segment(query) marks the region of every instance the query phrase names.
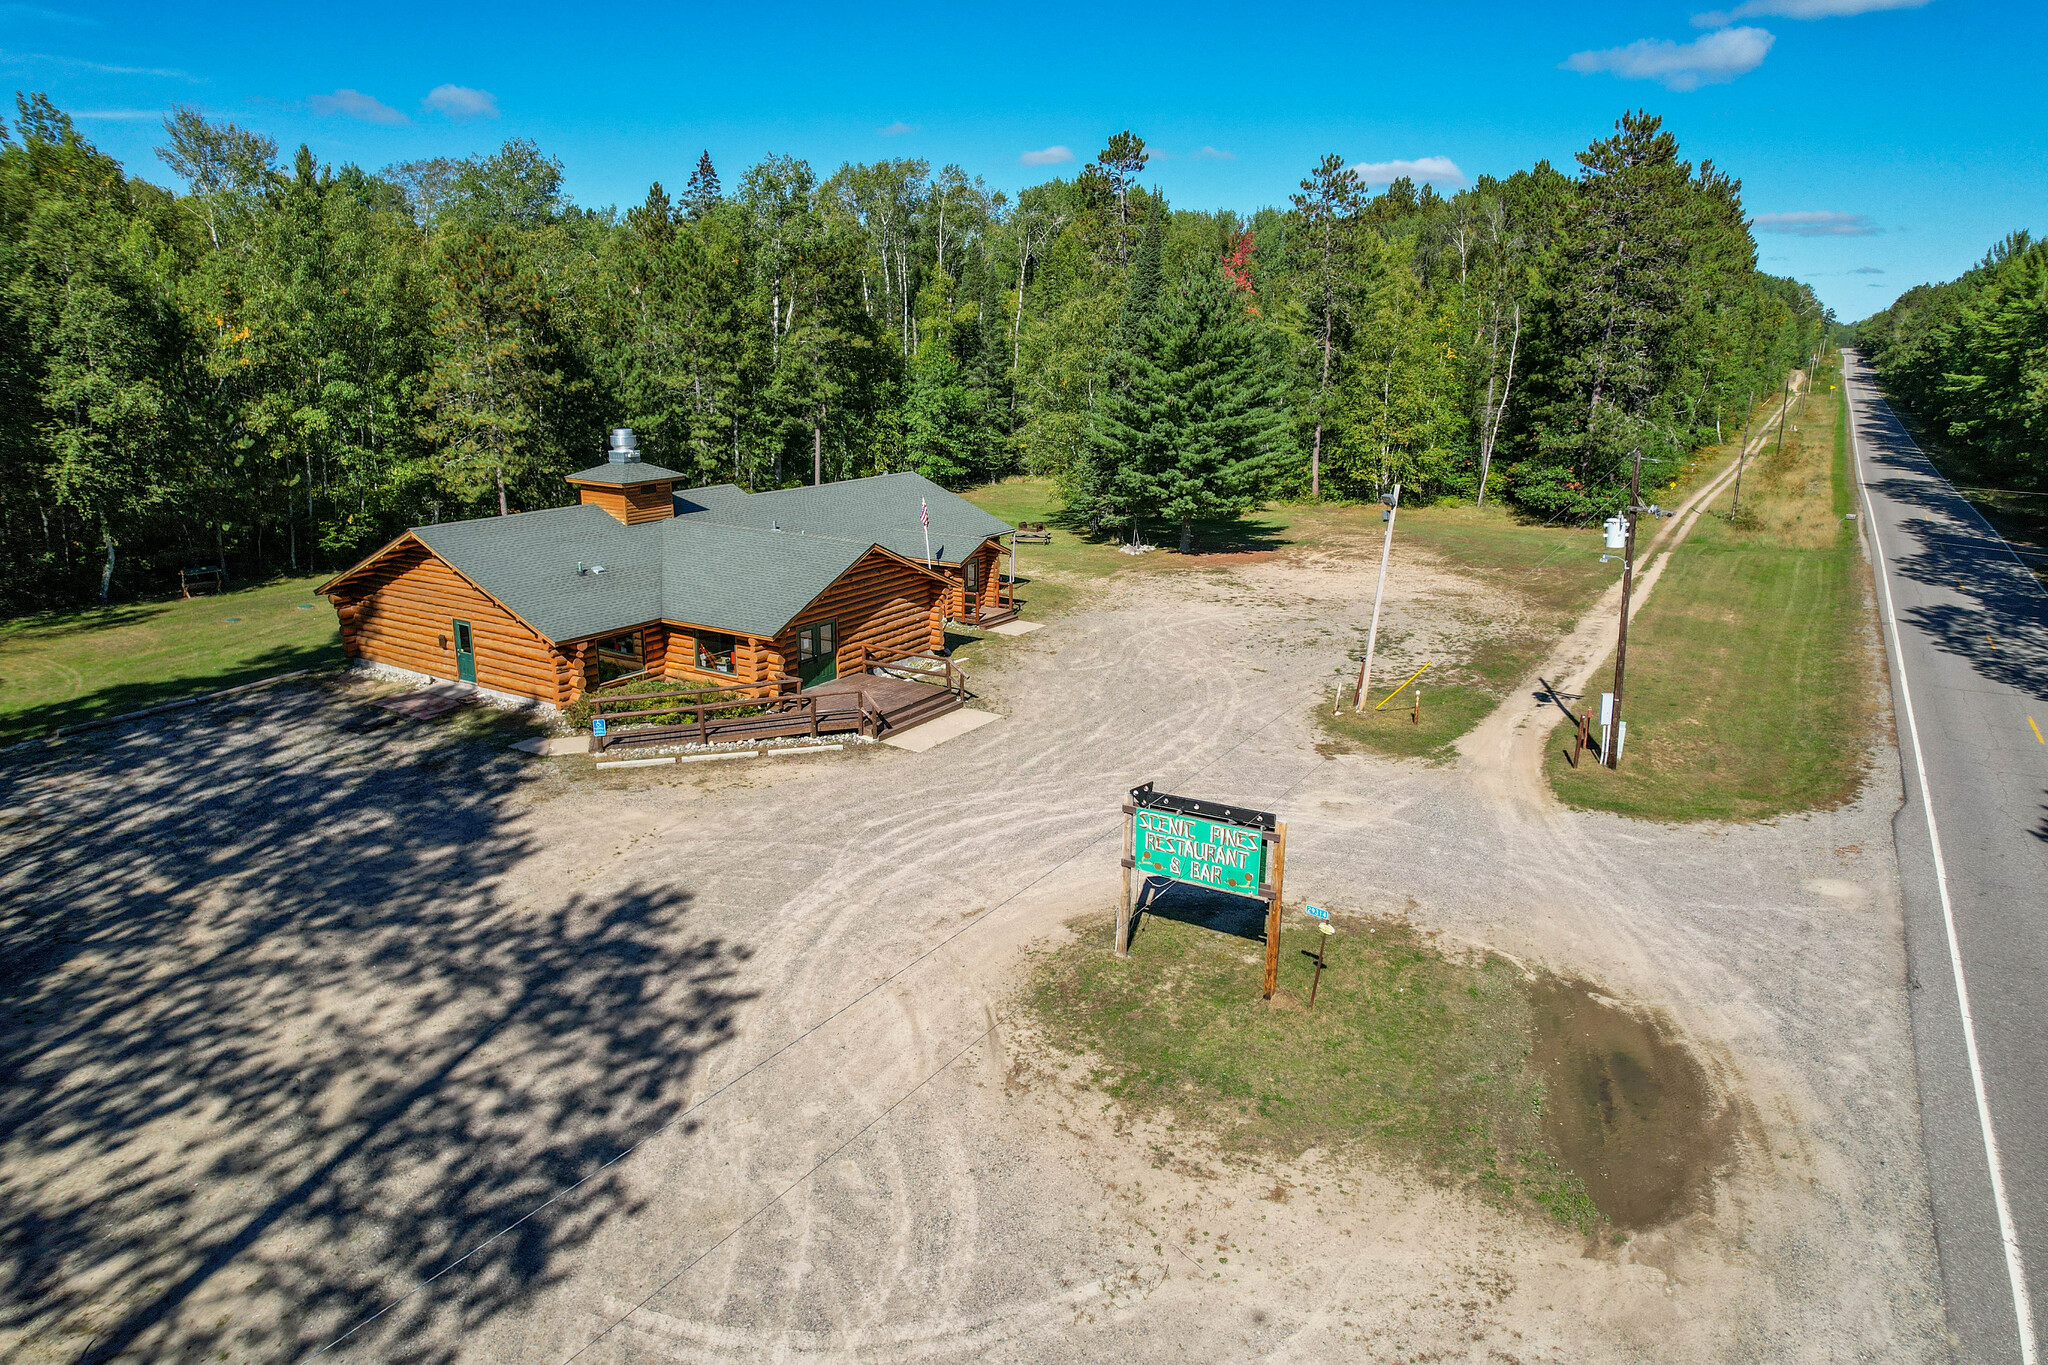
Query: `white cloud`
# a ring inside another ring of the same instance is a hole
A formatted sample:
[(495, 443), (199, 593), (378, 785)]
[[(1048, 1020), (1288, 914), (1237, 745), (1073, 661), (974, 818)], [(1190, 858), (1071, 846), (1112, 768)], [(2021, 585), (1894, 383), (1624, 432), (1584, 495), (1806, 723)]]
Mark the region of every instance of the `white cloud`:
[(314, 112), (322, 117), (340, 115), (379, 125), (394, 125), (408, 123), (406, 116), (372, 96), (353, 89), (341, 88), (328, 95), (315, 95), (307, 101)]
[(1673, 91), (1691, 91), (1703, 85), (1729, 82), (1761, 65), (1775, 40), (1774, 35), (1761, 28), (1742, 27), (1721, 30), (1682, 44), (1671, 40), (1644, 39), (1618, 48), (1574, 53), (1561, 66), (1585, 74), (1608, 72), (1622, 79), (1655, 79)]
[(158, 110), (116, 108), (112, 109), (80, 110), (70, 112), (73, 119), (109, 121), (140, 121), (155, 120), (163, 117), (166, 111)]
[(1194, 156), (1199, 160), (1224, 161), (1234, 161), (1238, 158), (1235, 153), (1208, 145), (1204, 145)]
[(1024, 152), (1020, 158), (1021, 163), (1027, 166), (1043, 166), (1071, 162), (1076, 159), (1071, 149), (1063, 145), (1053, 145), (1043, 149)]
[(1464, 174), (1449, 157), (1427, 156), (1413, 160), (1399, 159), (1374, 163), (1359, 163), (1351, 167), (1365, 185), (1382, 186), (1404, 177), (1441, 186), (1462, 186), (1466, 181)]
[(0, 52), (0, 59), (10, 63), (43, 62), (110, 75), (134, 75), (177, 79), (196, 82), (198, 78), (185, 71), (177, 69), (114, 65), (38, 52)]
[(1924, 6), (1930, 0), (1745, 0), (1730, 11), (1711, 11), (1694, 15), (1692, 21), (1697, 28), (1721, 28), (1739, 19), (1755, 17), (1779, 17), (1803, 20), (1851, 16), (1872, 12), (1917, 8)]
[(85, 26), (102, 26), (100, 20), (25, 4), (9, 3), (0, 5), (0, 19), (40, 21)]
[(877, 130), (878, 135), (884, 137), (895, 137), (919, 131), (919, 126), (899, 120)]
[(1757, 231), (1806, 237), (1874, 235), (1882, 231), (1861, 214), (1826, 211), (1797, 211), (1784, 213), (1755, 215), (1751, 224)]
[(1880, 275), (1886, 273), (1883, 268), (1868, 266), (1855, 268), (1851, 273), (1862, 275)]
[(479, 118), (497, 119), (500, 115), (496, 98), (491, 92), (444, 83), (430, 91), (422, 102), (424, 107), (435, 110), (456, 121), (463, 122)]

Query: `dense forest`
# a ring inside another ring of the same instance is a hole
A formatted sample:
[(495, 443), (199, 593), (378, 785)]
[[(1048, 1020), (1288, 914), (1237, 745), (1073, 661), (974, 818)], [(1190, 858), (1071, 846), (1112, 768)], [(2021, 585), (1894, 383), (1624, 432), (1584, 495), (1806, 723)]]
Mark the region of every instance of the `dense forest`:
[(1910, 289), (1887, 309), (1857, 324), (1854, 335), (1890, 391), (1939, 437), (1968, 447), (1983, 477), (1997, 478), (2029, 491), (2041, 488), (2048, 475), (2048, 245), (2021, 230), (1998, 242), (1979, 265), (1954, 281)]
[(1714, 436), (1809, 349), (1826, 320), (1804, 286), (1759, 274), (1737, 182), (1707, 161), (1693, 167), (1655, 117), (1629, 114), (1563, 173), (1547, 163), (1446, 196), (1402, 179), (1373, 194), (1335, 155), (1309, 170), (1291, 201), (1250, 215), (1173, 208), (1147, 181), (1143, 138), (1118, 132), (1081, 172), (1007, 195), (960, 171), (912, 159), (843, 166), (825, 178), (804, 161), (773, 155), (731, 180), (703, 154), (677, 191), (658, 183), (625, 211), (572, 204), (559, 163), (525, 140), (488, 155), (366, 169), (280, 155), (271, 138), (186, 108), (173, 111), (158, 156), (181, 192), (129, 174), (43, 96), (28, 95), (0, 142), (0, 538), (5, 611), (162, 592), (179, 567), (223, 563), (234, 576), (339, 567), (408, 525), (568, 502), (563, 475), (600, 459), (607, 427), (634, 426), (647, 459), (702, 479), (762, 488), (910, 468), (953, 487), (1029, 470), (1055, 479), (1074, 525), (1099, 535), (1171, 537), (1269, 498), (1370, 497), (1395, 479), (1421, 498), (1505, 501), (1541, 518), (1593, 518), (1612, 510), (1630, 449), (1663, 466)]

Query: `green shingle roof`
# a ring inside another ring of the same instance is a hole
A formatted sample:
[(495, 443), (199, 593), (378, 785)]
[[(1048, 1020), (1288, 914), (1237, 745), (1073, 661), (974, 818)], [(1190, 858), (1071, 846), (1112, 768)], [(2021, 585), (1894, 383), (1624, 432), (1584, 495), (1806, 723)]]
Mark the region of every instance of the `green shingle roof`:
[[(432, 551), (553, 642), (617, 633), (662, 618), (763, 637), (776, 635), (869, 550), (878, 545), (920, 564), (926, 555), (919, 503), (930, 506), (932, 559), (953, 564), (1011, 526), (914, 473), (901, 473), (752, 495), (731, 484), (688, 489), (675, 495), (675, 518), (626, 526), (593, 504), (413, 528), (413, 534)], [(585, 482), (635, 483), (685, 477), (657, 466), (632, 462), (600, 465), (570, 477)]]
[(677, 519), (770, 529), (799, 530), (809, 535), (839, 537), (882, 546), (921, 564), (925, 557), (925, 535), (920, 520), (920, 501), (930, 505), (930, 554), (935, 561), (957, 564), (988, 539), (1014, 529), (1008, 524), (915, 473), (903, 472), (819, 485), (749, 494), (730, 484), (683, 490), (676, 494)]
[(608, 484), (621, 486), (660, 481), (682, 482), (690, 476), (655, 465), (639, 461), (603, 463), (567, 476), (567, 481), (574, 483)]
[(689, 520), (665, 520), (628, 527), (595, 506), (588, 505), (414, 528), (414, 533), (427, 547), (553, 642), (623, 631), (661, 618), (740, 633), (772, 637), (873, 547), (874, 543)]

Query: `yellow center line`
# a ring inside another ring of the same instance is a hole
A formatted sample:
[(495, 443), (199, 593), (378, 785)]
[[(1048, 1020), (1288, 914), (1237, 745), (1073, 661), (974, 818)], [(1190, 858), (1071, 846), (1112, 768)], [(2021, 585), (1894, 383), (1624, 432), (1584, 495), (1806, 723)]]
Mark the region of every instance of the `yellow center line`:
[(2048, 745), (2048, 737), (2044, 737), (2040, 728), (2033, 717), (2029, 715), (2028, 720), (2029, 724), (2036, 736), (2038, 742)]

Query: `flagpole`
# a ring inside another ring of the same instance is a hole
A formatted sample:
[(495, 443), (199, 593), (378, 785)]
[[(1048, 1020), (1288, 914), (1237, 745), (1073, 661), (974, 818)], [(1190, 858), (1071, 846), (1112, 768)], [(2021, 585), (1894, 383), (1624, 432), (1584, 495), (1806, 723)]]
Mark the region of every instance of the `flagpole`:
[(923, 526), (928, 571), (932, 570), (932, 561), (929, 532), (929, 517), (928, 500), (921, 498), (921, 519)]

